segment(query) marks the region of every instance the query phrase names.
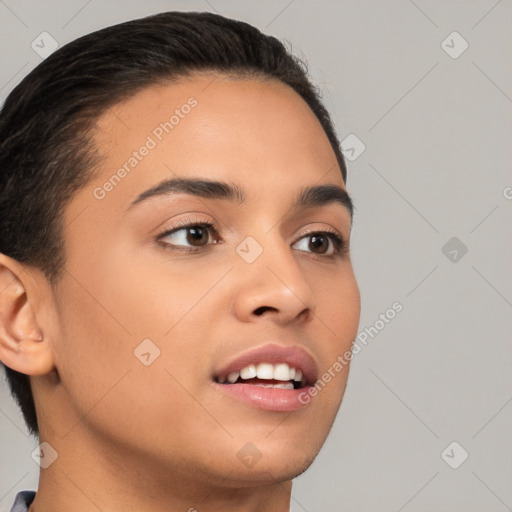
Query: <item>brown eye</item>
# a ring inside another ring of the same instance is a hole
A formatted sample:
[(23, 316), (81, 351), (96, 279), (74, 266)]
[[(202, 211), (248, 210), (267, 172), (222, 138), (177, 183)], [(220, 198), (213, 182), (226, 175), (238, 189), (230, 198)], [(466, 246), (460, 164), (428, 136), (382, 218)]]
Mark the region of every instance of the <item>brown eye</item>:
[(202, 227), (198, 226), (196, 227), (191, 227), (184, 230), (188, 232), (186, 238), (187, 242), (191, 244), (191, 245), (202, 246), (207, 244), (209, 239), (208, 231)]
[(314, 235), (310, 237), (310, 243), (309, 245), (313, 252), (318, 251), (322, 254), (324, 254), (328, 251), (329, 247), (329, 238), (323, 235)]
[[(214, 225), (209, 223), (195, 223), (178, 227), (167, 231), (160, 235), (158, 239), (162, 244), (168, 248), (182, 250), (193, 250), (193, 248), (200, 248), (208, 246), (211, 238), (214, 237), (209, 235), (216, 232)], [(212, 243), (218, 243), (215, 239)]]
[(342, 253), (345, 249), (345, 243), (342, 237), (333, 232), (323, 231), (321, 232), (316, 232), (310, 233), (298, 240), (294, 245), (300, 250), (327, 257), (334, 257)]

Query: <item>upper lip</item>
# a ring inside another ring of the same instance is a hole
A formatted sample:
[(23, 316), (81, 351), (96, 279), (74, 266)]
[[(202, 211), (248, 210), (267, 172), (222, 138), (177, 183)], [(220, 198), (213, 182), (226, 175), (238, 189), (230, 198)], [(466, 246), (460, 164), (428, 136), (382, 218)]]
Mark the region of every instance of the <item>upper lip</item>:
[(317, 380), (318, 368), (314, 359), (306, 350), (299, 346), (285, 346), (274, 344), (268, 344), (257, 348), (249, 350), (234, 358), (227, 364), (215, 372), (215, 377), (227, 376), (229, 373), (239, 371), (243, 368), (251, 364), (268, 363), (274, 364), (285, 363), (294, 368), (302, 371), (304, 381), (307, 385), (311, 385)]

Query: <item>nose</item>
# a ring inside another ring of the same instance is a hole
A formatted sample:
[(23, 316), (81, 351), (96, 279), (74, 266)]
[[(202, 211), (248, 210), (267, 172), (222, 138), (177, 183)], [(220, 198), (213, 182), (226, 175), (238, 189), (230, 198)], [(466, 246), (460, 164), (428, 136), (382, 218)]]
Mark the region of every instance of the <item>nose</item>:
[(241, 262), (239, 268), (240, 277), (237, 281), (237, 288), (234, 295), (234, 312), (240, 321), (247, 322), (258, 321), (261, 317), (271, 320), (280, 325), (285, 325), (295, 320), (305, 322), (310, 321), (314, 315), (316, 306), (312, 290), (291, 248), (279, 237), (266, 237), (266, 243), (260, 256), (252, 263)]

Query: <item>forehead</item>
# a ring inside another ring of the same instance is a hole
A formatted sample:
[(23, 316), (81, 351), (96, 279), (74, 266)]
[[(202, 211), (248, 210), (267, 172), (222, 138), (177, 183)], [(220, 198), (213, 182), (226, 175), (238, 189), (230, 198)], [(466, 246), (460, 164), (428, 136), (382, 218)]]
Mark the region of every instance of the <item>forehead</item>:
[[(253, 197), (268, 193), (269, 188), (286, 195), (288, 191), (295, 196), (297, 187), (303, 184), (311, 185), (323, 181), (336, 184), (345, 189), (333, 150), (318, 120), (305, 102), (291, 87), (274, 80), (245, 80), (204, 73), (171, 83), (159, 84), (143, 89), (127, 100), (111, 107), (98, 118), (94, 135), (95, 144), (103, 158), (98, 174), (85, 192), (94, 207), (100, 210), (109, 206), (122, 210), (144, 190), (165, 179), (176, 177), (204, 177), (238, 184)], [(94, 200), (93, 192), (98, 186), (107, 192), (104, 200)]]
[[(185, 151), (190, 155), (206, 153), (211, 156), (230, 154), (231, 159), (248, 154), (258, 156), (263, 162), (285, 154), (289, 159), (300, 160), (309, 152), (311, 159), (334, 161), (335, 156), (319, 121), (302, 98), (290, 87), (276, 80), (254, 80), (238, 79), (206, 73), (202, 73), (171, 83), (156, 85), (144, 89), (126, 101), (110, 108), (97, 120), (95, 138), (97, 146), (106, 149), (105, 156), (111, 160), (118, 159), (142, 146), (147, 139), (152, 139), (157, 147), (156, 154), (162, 155), (165, 147), (177, 157)], [(117, 155), (116, 147), (125, 152)]]

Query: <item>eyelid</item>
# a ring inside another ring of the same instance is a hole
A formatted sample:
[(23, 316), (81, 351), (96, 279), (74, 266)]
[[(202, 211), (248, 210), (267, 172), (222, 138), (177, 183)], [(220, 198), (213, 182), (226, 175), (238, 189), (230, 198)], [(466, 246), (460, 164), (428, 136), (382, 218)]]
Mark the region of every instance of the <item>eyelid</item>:
[(176, 221), (172, 221), (170, 225), (167, 228), (165, 223), (163, 228), (160, 228), (157, 238), (170, 234), (180, 229), (197, 225), (210, 224), (215, 231), (219, 232), (220, 226), (214, 221), (210, 219), (197, 217), (189, 215)]

